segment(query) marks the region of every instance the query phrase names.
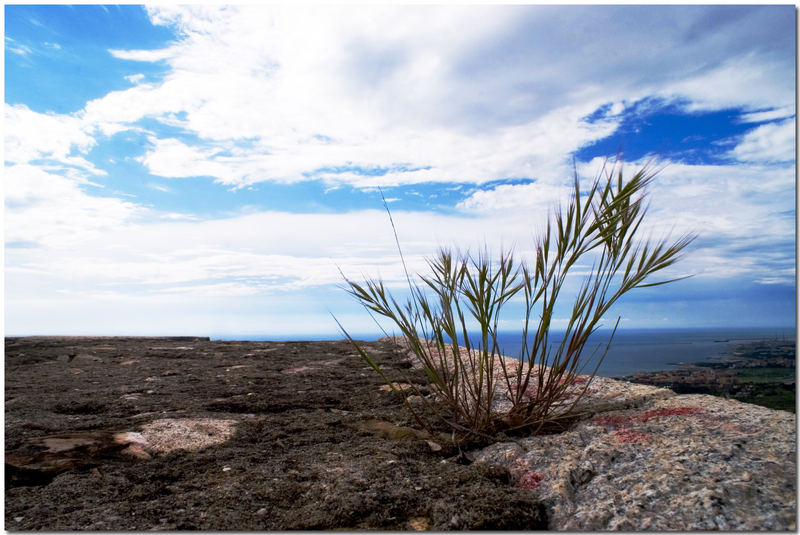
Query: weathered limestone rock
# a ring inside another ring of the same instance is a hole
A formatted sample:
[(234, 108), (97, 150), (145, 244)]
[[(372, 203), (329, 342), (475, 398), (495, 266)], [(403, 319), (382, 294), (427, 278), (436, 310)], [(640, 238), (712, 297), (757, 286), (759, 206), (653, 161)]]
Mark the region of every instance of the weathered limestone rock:
[[(674, 396), (674, 392), (668, 389), (620, 381), (602, 377), (595, 377), (587, 387), (588, 375), (575, 376), (560, 405), (565, 409), (572, 405), (576, 397), (583, 393), (583, 398), (574, 406), (575, 412), (599, 412), (637, 406), (646, 401)], [(508, 413), (512, 407), (509, 397), (508, 383), (504, 379), (503, 368), (507, 369), (511, 384), (515, 388), (515, 371), (520, 364), (518, 359), (497, 355), (493, 359), (494, 392), (491, 412), (499, 414)], [(400, 347), (408, 349), (408, 342), (402, 337), (388, 337), (380, 340), (391, 341)], [(423, 365), (413, 352), (408, 352), (412, 368), (422, 368)], [(532, 378), (540, 373), (546, 375), (551, 370), (533, 364), (532, 369)], [(443, 360), (448, 363), (448, 368), (453, 371), (453, 353), (448, 351)], [(469, 353), (464, 347), (460, 348), (462, 362), (467, 362)], [(432, 346), (430, 349), (436, 360), (442, 358)], [(530, 385), (536, 384), (533, 378)], [(392, 383), (397, 387), (398, 383)]]
[[(476, 454), (477, 462), (500, 464), (508, 468), (516, 485), (533, 491), (548, 509), (550, 529), (574, 531), (597, 530), (796, 530), (796, 426), (793, 414), (706, 395), (674, 395), (667, 397), (652, 397), (629, 409), (606, 412), (584, 421), (566, 433), (522, 439), (519, 443), (497, 443)], [(620, 381), (603, 380), (609, 387)], [(624, 382), (619, 390), (628, 388)]]
[(181, 449), (188, 451), (197, 451), (226, 441), (234, 434), (237, 421), (229, 419), (197, 418), (168, 418), (153, 421), (143, 426), (140, 434), (147, 450), (159, 454), (167, 453), (174, 450)]
[(90, 468), (108, 459), (123, 457), (146, 459), (151, 458), (142, 448), (142, 439), (135, 433), (116, 433), (108, 431), (85, 431), (41, 436), (32, 439), (23, 446), (13, 451), (5, 451), (6, 484), (27, 485), (45, 484), (58, 474), (70, 470)]
[[(584, 419), (565, 432), (521, 439), (514, 442), (498, 443), (473, 454), (477, 462), (497, 464), (507, 468), (514, 484), (535, 493), (548, 510), (549, 529), (573, 531), (622, 530), (796, 530), (796, 424), (794, 414), (707, 395), (678, 395), (668, 389), (595, 376), (574, 408)], [(492, 412), (507, 413), (511, 408), (504, 379), (497, 382)], [(563, 405), (568, 407), (585, 386), (589, 377), (577, 376), (567, 392)], [(516, 359), (495, 356), (494, 370), (502, 370), (498, 359), (504, 359), (506, 369), (513, 371), (519, 364)], [(549, 369), (534, 367), (534, 373), (549, 373)], [(397, 344), (408, 347), (404, 340), (395, 338)], [(466, 349), (460, 348), (462, 359), (467, 357)]]
[(227, 419), (189, 418), (185, 419), (159, 419), (143, 425), (140, 432), (89, 431), (45, 435), (33, 438), (17, 449), (5, 452), (6, 484), (25, 485), (45, 484), (64, 471), (85, 469), (97, 466), (111, 459), (138, 460), (148, 460), (153, 456), (180, 449), (195, 451), (227, 441), (235, 431), (236, 421)]

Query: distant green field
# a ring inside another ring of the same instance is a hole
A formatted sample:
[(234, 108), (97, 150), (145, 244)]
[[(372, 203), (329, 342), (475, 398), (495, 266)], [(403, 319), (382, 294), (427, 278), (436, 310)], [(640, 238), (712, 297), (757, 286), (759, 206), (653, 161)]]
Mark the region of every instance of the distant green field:
[(735, 370), (737, 380), (741, 383), (758, 383), (781, 382), (792, 380), (797, 376), (794, 368), (740, 368)]
[(765, 391), (754, 396), (742, 397), (736, 397), (737, 400), (762, 406), (773, 409), (789, 411), (793, 413), (796, 412), (796, 396), (794, 391), (789, 391), (779, 388), (774, 389), (766, 389)]

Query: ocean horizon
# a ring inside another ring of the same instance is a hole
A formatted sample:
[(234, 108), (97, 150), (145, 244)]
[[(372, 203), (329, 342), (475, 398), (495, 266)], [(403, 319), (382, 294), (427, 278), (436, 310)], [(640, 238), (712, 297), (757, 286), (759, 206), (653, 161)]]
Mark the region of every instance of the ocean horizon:
[[(750, 328), (661, 328), (617, 329), (610, 347), (596, 374), (605, 377), (619, 377), (643, 371), (670, 370), (681, 364), (708, 361), (724, 358), (734, 345), (763, 340), (796, 340), (796, 327), (754, 327)], [(211, 339), (222, 340), (279, 341), (302, 340), (323, 340), (340, 339), (344, 336), (333, 334), (299, 334), (278, 336), (272, 335), (212, 335)], [(597, 355), (601, 354), (611, 335), (611, 329), (601, 329), (592, 335), (584, 350), (583, 359), (590, 358), (582, 373), (591, 373), (597, 363), (596, 357), (588, 358), (597, 347)], [(522, 346), (522, 338), (520, 332), (500, 332), (498, 339), (502, 353), (513, 358), (518, 357)], [(563, 331), (550, 331), (551, 348), (558, 345), (563, 337)], [(355, 340), (373, 341), (385, 335), (373, 334), (352, 335)]]

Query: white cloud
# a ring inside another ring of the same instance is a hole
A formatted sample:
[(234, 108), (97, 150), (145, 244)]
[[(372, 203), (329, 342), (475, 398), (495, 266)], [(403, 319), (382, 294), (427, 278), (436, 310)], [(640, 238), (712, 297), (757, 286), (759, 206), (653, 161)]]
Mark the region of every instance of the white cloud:
[(569, 186), (556, 186), (545, 184), (534, 183), (522, 185), (501, 185), (489, 190), (478, 190), (459, 204), (458, 208), (467, 212), (480, 212), (499, 213), (510, 210), (528, 210), (545, 214), (552, 211), (558, 203), (569, 197), (571, 190)]
[[(147, 62), (165, 62), (171, 68), (160, 84), (142, 84), (89, 102), (80, 118), (109, 135), (146, 116), (197, 135), (203, 142), (195, 147), (173, 139), (156, 139), (143, 161), (153, 173), (168, 177), (209, 176), (226, 185), (241, 186), (261, 181), (296, 182), (323, 168), (352, 167), (420, 170), (388, 173), (376, 179), (359, 173), (319, 173), (317, 179), (366, 187), (436, 181), (485, 181), (506, 177), (532, 176), (554, 184), (569, 176), (570, 152), (612, 133), (626, 104), (654, 94), (683, 101), (690, 109), (735, 106), (756, 110), (792, 105), (793, 91), (784, 60), (769, 49), (755, 49), (742, 40), (763, 39), (757, 27), (733, 31), (732, 23), (745, 17), (774, 25), (775, 11), (704, 8), (689, 6), (576, 6), (556, 8), (542, 6), (382, 7), (275, 6), (149, 6), (152, 22), (173, 27), (181, 38), (163, 50), (111, 50), (116, 58)], [(612, 105), (605, 121), (590, 125), (580, 120), (607, 102)], [(627, 46), (642, 35), (640, 48)], [(703, 31), (706, 26), (727, 31)], [(624, 22), (633, 16), (637, 25)]]
[(46, 114), (35, 112), (23, 105), (13, 105), (5, 104), (4, 114), (5, 162), (24, 163), (39, 159), (51, 159), (67, 165), (77, 165), (93, 172), (99, 172), (89, 162), (78, 156), (72, 157), (75, 151), (85, 153), (96, 143), (85, 123), (76, 117), (68, 115)]
[(161, 192), (168, 193), (172, 191), (171, 189), (165, 186), (155, 183), (149, 183), (146, 185), (150, 188)]
[(765, 61), (764, 56), (749, 54), (744, 56), (731, 59), (719, 65), (687, 78), (673, 81), (655, 93), (678, 99), (688, 99), (689, 103), (687, 107), (690, 111), (743, 107), (754, 111), (773, 108), (785, 109), (793, 104), (789, 96), (794, 88), (794, 77), (784, 62)]
[(5, 36), (5, 49), (10, 52), (20, 56), (26, 57), (32, 53), (32, 50), (27, 46), (22, 44), (7, 36)]
[(796, 156), (795, 119), (789, 119), (776, 123), (769, 123), (758, 127), (748, 132), (737, 146), (731, 151), (734, 157), (744, 162), (779, 163), (790, 163), (795, 161)]
[(742, 122), (756, 122), (769, 121), (791, 117), (795, 116), (795, 110), (793, 105), (789, 106), (784, 106), (764, 111), (761, 111), (744, 114), (741, 118)]
[(110, 49), (109, 53), (113, 56), (120, 59), (143, 62), (156, 62), (165, 60), (173, 57), (173, 51), (170, 49), (146, 50), (120, 50)]
[[(181, 293), (187, 295), (201, 287), (215, 293), (220, 288), (249, 288), (248, 294), (270, 295), (283, 291), (317, 288), (342, 282), (339, 269), (352, 278), (383, 276), (391, 286), (405, 283), (389, 220), (384, 212), (376, 210), (337, 214), (300, 214), (265, 212), (215, 220), (142, 222), (131, 205), (112, 199), (94, 198), (93, 206), (67, 180), (31, 170), (25, 181), (14, 180), (17, 190), (7, 201), (13, 208), (7, 210), (10, 231), (6, 241), (35, 244), (39, 247), (9, 250), (8, 281), (36, 272), (38, 285), (54, 284), (65, 289), (137, 288), (134, 293)], [(525, 249), (531, 246), (531, 214), (518, 214), (504, 219), (493, 216), (492, 226), (486, 219), (468, 216), (428, 214), (398, 211), (393, 214), (408, 266), (413, 273), (426, 269), (424, 259), (444, 244), (475, 250), (484, 245), (504, 244)], [(49, 195), (63, 199), (58, 205)], [(48, 192), (38, 197), (36, 191)]]
[[(28, 181), (33, 192), (17, 192), (18, 209), (7, 210), (8, 228), (7, 239), (31, 246), (6, 248), (6, 299), (8, 332), (104, 332), (152, 334), (198, 329), (197, 334), (242, 332), (243, 325), (254, 327), (249, 333), (277, 332), (279, 323), (284, 332), (317, 332), (335, 329), (327, 310), (347, 311), (352, 308), (343, 291), (330, 288), (343, 282), (338, 269), (357, 280), (364, 276), (385, 278), (390, 287), (403, 288), (403, 274), (386, 214), (378, 211), (343, 214), (314, 214), (262, 213), (208, 221), (132, 222), (126, 206), (117, 206), (117, 221), (107, 219), (114, 206), (95, 206), (94, 213), (68, 184), (49, 177), (39, 177), (41, 183)], [(435, 251), (436, 245), (457, 242), (467, 245), (482, 236), (483, 222), (467, 218), (396, 212), (395, 218), (411, 271), (424, 269), (423, 256)], [(53, 205), (51, 200), (30, 199), (38, 188), (64, 198), (64, 205)]]
[[(118, 227), (143, 211), (134, 204), (111, 197), (100, 197), (87, 194), (81, 188), (81, 182), (58, 173), (48, 172), (39, 167), (23, 164), (6, 166), (4, 173), (5, 199), (5, 242), (33, 243), (49, 248), (60, 249), (68, 253), (74, 245), (104, 234), (108, 229)], [(53, 265), (56, 259), (48, 259), (48, 265)]]
[(137, 84), (142, 81), (145, 77), (145, 75), (140, 73), (138, 73), (133, 75), (125, 76), (125, 79), (131, 83), (136, 84)]
[[(161, 117), (169, 112), (186, 111), (182, 127), (224, 148), (237, 139), (250, 138), (258, 140), (235, 158), (204, 160), (207, 170), (194, 169), (200, 165), (192, 153), (183, 152), (194, 175), (212, 175), (225, 184), (241, 185), (263, 180), (294, 181), (319, 168), (345, 165), (393, 167), (398, 164), (431, 168), (427, 173), (405, 173), (383, 177), (386, 183), (425, 180), (488, 180), (502, 173), (512, 176), (530, 172), (531, 162), (538, 168), (549, 167), (588, 139), (608, 134), (614, 123), (591, 129), (577, 125), (575, 111), (588, 114), (604, 101), (601, 90), (579, 91), (547, 110), (533, 100), (505, 94), (519, 82), (519, 75), (533, 66), (528, 61), (511, 67), (503, 80), (504, 86), (480, 88), (492, 78), (469, 80), (453, 70), (465, 53), (493, 40), (506, 31), (516, 11), (504, 9), (358, 8), (354, 9), (207, 8), (150, 8), (154, 22), (177, 25), (185, 39), (162, 51), (113, 51), (117, 57), (142, 61), (167, 61), (173, 70), (160, 85), (138, 87), (114, 93), (86, 105), (86, 120), (99, 123), (131, 122), (145, 116)], [(148, 158), (163, 176), (187, 176), (176, 159), (171, 171), (164, 163), (176, 155), (174, 142), (156, 143)], [(491, 125), (494, 111), (486, 105), (519, 110), (522, 118), (507, 126)], [(527, 155), (536, 150), (546, 140), (542, 152), (560, 157), (532, 162)], [(343, 175), (329, 179), (363, 184), (363, 176)], [(488, 118), (491, 128), (476, 131)], [(332, 141), (319, 143), (320, 134)]]
[[(732, 166), (693, 165), (665, 162), (652, 162), (653, 168), (663, 167), (650, 189), (650, 208), (641, 235), (657, 238), (692, 233), (698, 233), (698, 241), (692, 248), (692, 252), (680, 266), (681, 271), (709, 277), (728, 277), (746, 274), (760, 280), (768, 273), (786, 283), (793, 282), (794, 249), (787, 246), (794, 237), (794, 209), (795, 187), (793, 165), (773, 166), (758, 164)], [(568, 198), (570, 188), (535, 183), (520, 185), (502, 185), (489, 190), (478, 190), (458, 205), (464, 210), (477, 212), (488, 218), (510, 213), (532, 212), (545, 213)], [(604, 162), (598, 158), (593, 161), (579, 166), (577, 170), (584, 184), (594, 177)], [(629, 177), (646, 162), (625, 162), (623, 175)], [(768, 255), (763, 250), (772, 248)]]
[[(169, 68), (161, 81), (148, 84), (140, 73), (125, 78), (135, 86), (89, 101), (81, 112), (69, 115), (40, 114), (18, 104), (5, 106), (6, 187), (6, 241), (27, 246), (7, 249), (6, 283), (17, 320), (37, 310), (79, 310), (81, 298), (92, 302), (99, 321), (126, 304), (148, 321), (154, 305), (182, 315), (203, 297), (210, 310), (200, 324), (233, 302), (254, 308), (283, 291), (313, 292), (340, 281), (337, 266), (350, 276), (380, 276), (399, 286), (404, 278), (386, 215), (380, 211), (327, 214), (260, 213), (201, 221), (176, 213), (157, 213), (120, 199), (93, 195), (101, 173), (88, 157), (98, 138), (130, 129), (147, 133), (149, 145), (139, 161), (154, 175), (177, 178), (208, 176), (227, 186), (240, 187), (262, 181), (292, 183), (311, 176), (331, 185), (350, 184), (362, 188), (431, 182), (485, 182), (501, 178), (534, 177), (534, 184), (478, 189), (451, 215), (393, 212), (411, 271), (423, 270), (425, 257), (440, 245), (512, 247), (526, 253), (549, 208), (566, 193), (572, 177), (572, 152), (615, 131), (626, 105), (658, 95), (696, 110), (735, 107), (749, 111), (743, 121), (786, 120), (761, 126), (743, 136), (731, 154), (741, 166), (668, 166), (653, 187), (652, 232), (698, 231), (702, 238), (682, 269), (711, 277), (746, 275), (764, 282), (793, 281), (792, 257), (781, 244), (793, 235), (794, 160), (794, 42), (785, 47), (781, 16), (773, 10), (686, 6), (491, 6), (434, 7), (426, 6), (269, 6), (148, 6), (152, 22), (175, 28), (178, 39), (162, 50), (111, 50), (115, 59), (162, 64)], [(180, 137), (137, 122), (151, 118), (188, 134)], [(606, 119), (589, 124), (581, 119), (608, 104)], [(600, 164), (579, 165), (580, 175), (593, 177)], [(7, 41), (9, 51), (24, 55), (31, 51)], [(359, 169), (388, 169), (381, 176), (366, 176)], [(166, 188), (150, 180), (149, 187), (162, 191)], [(780, 244), (773, 255), (762, 252)]]

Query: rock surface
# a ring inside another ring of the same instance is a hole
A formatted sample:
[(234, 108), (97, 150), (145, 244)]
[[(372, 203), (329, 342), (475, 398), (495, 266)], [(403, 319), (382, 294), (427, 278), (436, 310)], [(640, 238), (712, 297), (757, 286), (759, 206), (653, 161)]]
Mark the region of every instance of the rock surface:
[[(509, 485), (508, 472), (490, 465), (465, 462), (454, 447), (423, 440), (399, 396), (379, 389), (384, 384), (345, 341), (225, 342), (194, 339), (49, 337), (5, 339), (5, 439), (6, 461), (5, 527), (9, 530), (75, 531), (174, 530), (253, 531), (331, 529), (495, 529), (518, 530), (546, 528), (543, 508), (529, 491)], [(386, 343), (372, 342), (370, 347), (388, 368), (409, 370), (408, 358)], [(426, 378), (422, 372), (409, 372), (408, 379), (420, 386)], [(58, 358), (88, 354), (100, 359)]]
[[(796, 530), (796, 423), (793, 414), (706, 395), (677, 395), (668, 389), (596, 377), (581, 404), (586, 416), (559, 434), (520, 438), (465, 452), (420, 431), (396, 394), (387, 390), (379, 378), (344, 342), (215, 342), (201, 339), (71, 338), (6, 339), (6, 530), (132, 530), (424, 529), (681, 530)], [(429, 395), (424, 374), (386, 341), (367, 343), (390, 370), (401, 371), (420, 394)]]
[[(513, 484), (531, 491), (547, 507), (549, 528), (568, 531), (627, 530), (796, 530), (796, 420), (792, 413), (707, 395), (678, 395), (666, 388), (595, 376), (575, 408), (593, 416), (577, 423), (565, 432), (498, 443), (475, 453), (475, 461), (508, 468)], [(499, 384), (493, 410), (506, 413), (511, 406)], [(588, 377), (580, 375), (572, 388), (574, 396)], [(509, 370), (518, 365), (516, 359), (504, 358)], [(393, 340), (408, 349), (402, 338)]]
[(531, 490), (547, 508), (550, 528), (569, 531), (600, 530), (796, 530), (796, 424), (792, 414), (706, 395), (673, 395), (647, 401), (632, 409), (602, 413), (562, 434), (525, 438), (516, 443), (498, 443), (478, 453), (476, 461), (509, 467), (514, 483)]

